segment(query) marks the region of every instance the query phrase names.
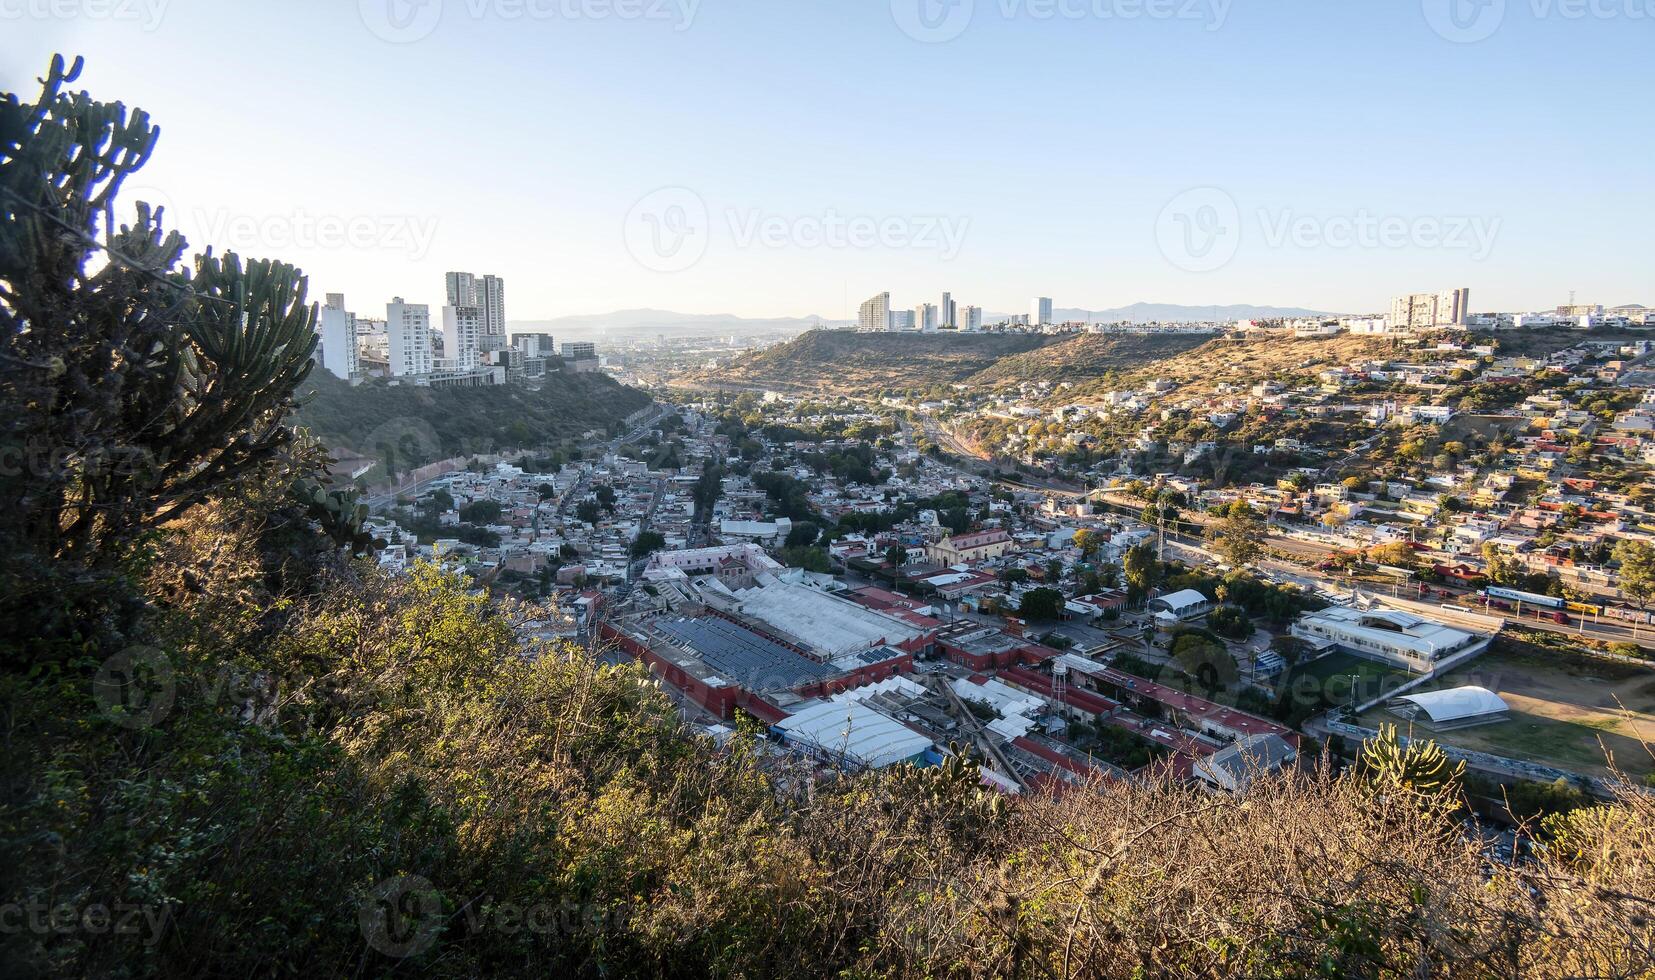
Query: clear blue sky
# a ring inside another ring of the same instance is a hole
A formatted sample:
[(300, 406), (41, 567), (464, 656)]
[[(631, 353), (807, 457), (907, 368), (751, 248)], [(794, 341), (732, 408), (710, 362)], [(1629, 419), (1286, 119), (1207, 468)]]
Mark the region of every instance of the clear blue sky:
[[(440, 305), (442, 272), (450, 268), (505, 275), (513, 320), (643, 306), (747, 315), (850, 315), (865, 296), (888, 288), (904, 306), (944, 291), (993, 311), (1022, 311), (1037, 293), (1066, 306), (1101, 308), (1135, 302), (1292, 304), (1337, 311), (1382, 310), (1394, 293), (1471, 286), (1475, 310), (1545, 308), (1564, 301), (1655, 304), (1649, 236), (1655, 217), (1647, 53), (1655, 39), (1655, 0), (1597, 0), (1596, 12), (1570, 18), (1571, 0), (1507, 0), (1457, 22), (1439, 16), (1450, 0), (1235, 0), (1219, 8), (1210, 0), (1070, 0), (1063, 14), (1036, 16), (1051, 0), (970, 0), (970, 20), (915, 19), (917, 0), (702, 0), (687, 18), (681, 0), (443, 0), (411, 11), (402, 43), (385, 41), (387, 0), (0, 0), (0, 88), (28, 93), (54, 50), (88, 57), (85, 88), (149, 110), (164, 130), (156, 160), (137, 182), (167, 200), (190, 235), (301, 263), (317, 292), (344, 291), (357, 312), (379, 312), (392, 294)], [(1215, 188), (1232, 256), (1210, 269), (1166, 249), (1166, 229), (1210, 228), (1209, 216), (1165, 211), (1190, 188)], [(819, 245), (814, 231), (831, 214), (879, 222), (889, 233), (876, 244)], [(1363, 216), (1391, 220), (1400, 240), (1344, 242), (1339, 232)], [(306, 221), (356, 222), (354, 244), (312, 240)], [(954, 249), (932, 227), (964, 230)], [(754, 217), (777, 227), (748, 237)]]

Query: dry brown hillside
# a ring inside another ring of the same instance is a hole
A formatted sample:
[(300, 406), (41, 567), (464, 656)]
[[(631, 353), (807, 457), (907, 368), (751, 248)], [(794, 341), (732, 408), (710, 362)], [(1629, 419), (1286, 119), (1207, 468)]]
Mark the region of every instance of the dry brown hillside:
[(687, 375), (681, 383), (688, 386), (735, 386), (817, 394), (871, 395), (886, 390), (904, 390), (967, 382), (975, 374), (993, 366), (1000, 359), (1026, 353), (1057, 342), (1055, 338), (1030, 335), (940, 333), (928, 335), (834, 331), (811, 331), (790, 342), (745, 355), (723, 369)]
[(1397, 357), (1402, 351), (1391, 339), (1349, 336), (1330, 338), (1298, 339), (1292, 337), (1255, 335), (1242, 339), (1218, 337), (1187, 350), (1142, 363), (1107, 380), (1114, 384), (1094, 384), (1081, 387), (1082, 397), (1114, 388), (1135, 388), (1156, 379), (1165, 379), (1192, 393), (1213, 388), (1222, 383), (1249, 385), (1273, 378), (1310, 375), (1326, 367), (1367, 359)]
[(791, 342), (743, 356), (724, 369), (687, 375), (679, 383), (687, 387), (722, 386), (858, 396), (962, 384), (985, 388), (1004, 388), (1032, 382), (1069, 383), (1063, 398), (1082, 401), (1112, 389), (1138, 387), (1154, 379), (1167, 379), (1194, 390), (1224, 382), (1249, 384), (1275, 376), (1313, 373), (1318, 367), (1393, 355), (1393, 341), (1375, 338), (1296, 339), (1277, 335), (1236, 340), (1183, 334), (1133, 335), (1087, 334), (1063, 338), (1013, 334), (956, 335), (870, 334), (841, 331), (812, 331)]

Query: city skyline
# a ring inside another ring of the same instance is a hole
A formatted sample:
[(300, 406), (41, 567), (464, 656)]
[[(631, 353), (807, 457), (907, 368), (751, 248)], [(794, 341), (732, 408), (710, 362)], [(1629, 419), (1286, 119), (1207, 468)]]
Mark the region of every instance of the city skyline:
[[(989, 311), (1020, 311), (1037, 292), (1106, 308), (1142, 301), (1199, 306), (1262, 302), (1341, 312), (1383, 311), (1400, 290), (1474, 283), (1480, 310), (1550, 309), (1572, 292), (1609, 306), (1655, 301), (1640, 239), (1655, 203), (1641, 166), (1655, 137), (1623, 124), (1642, 104), (1622, 72), (1642, 54), (1628, 18), (1515, 4), (1493, 25), (1442, 20), (1432, 3), (1345, 10), (1307, 3), (1174, 5), (1162, 16), (1150, 5), (957, 4), (916, 20), (906, 0), (849, 11), (785, 9), (749, 2), (571, 9), (474, 2), (213, 5), (197, 0), (146, 5), (21, 5), (5, 13), (0, 85), (26, 94), (54, 51), (87, 56), (85, 86), (112, 89), (165, 122), (157, 157), (130, 190), (165, 204), (194, 245), (291, 260), (308, 272), (315, 294), (340, 290), (377, 304), (399, 294), (440, 309), (436, 277), (456, 268), (486, 268), (511, 281), (517, 322), (624, 309), (855, 319), (858, 299), (897, 281), (915, 298), (953, 290)], [(868, 141), (904, 147), (903, 131), (922, 112), (967, 142), (858, 155)], [(299, 62), (242, 58), (247, 36), (308, 51)], [(466, 148), (450, 148), (434, 119), (466, 118)], [(628, 70), (598, 86), (590, 80), (622, 60)], [(486, 69), (493, 96), (479, 101), (474, 80)], [(844, 55), (829, 63), (799, 55), (823, 48)], [(1381, 56), (1350, 57), (1355, 37)]]

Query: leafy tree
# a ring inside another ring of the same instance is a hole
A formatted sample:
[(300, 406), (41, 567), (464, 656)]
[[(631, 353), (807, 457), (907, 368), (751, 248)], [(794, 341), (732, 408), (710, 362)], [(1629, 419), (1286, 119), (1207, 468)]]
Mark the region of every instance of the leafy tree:
[(439, 513), (444, 513), (454, 509), (455, 501), (450, 492), (445, 488), (437, 488), (426, 500), (432, 508)]
[(1171, 652), (1174, 662), (1208, 691), (1221, 690), (1235, 684), (1239, 677), (1239, 667), (1233, 655), (1219, 642), (1197, 631), (1180, 634), (1174, 639)]
[(1161, 571), (1153, 546), (1147, 542), (1143, 542), (1128, 549), (1123, 558), (1123, 572), (1129, 588), (1135, 595), (1141, 597), (1148, 594), (1159, 583)]
[(783, 562), (788, 566), (824, 574), (831, 572), (831, 560), (826, 548), (819, 547), (796, 547), (784, 549), (782, 556)]
[(900, 568), (908, 563), (908, 552), (904, 546), (899, 543), (890, 546), (887, 550), (885, 556), (885, 563), (893, 568)]
[(1059, 590), (1050, 588), (1035, 588), (1023, 594), (1019, 608), (1020, 617), (1034, 621), (1048, 621), (1061, 618), (1064, 605), (1064, 596)]
[(815, 543), (820, 535), (820, 528), (812, 522), (801, 522), (793, 525), (786, 538), (784, 546), (788, 548), (807, 547)]
[(1084, 557), (1089, 557), (1096, 553), (1104, 541), (1104, 536), (1102, 532), (1091, 528), (1082, 528), (1075, 533), (1074, 544), (1082, 553)]
[(632, 543), (631, 553), (634, 558), (643, 558), (665, 547), (666, 542), (664, 537), (661, 533), (651, 530), (646, 530), (639, 533)]
[(601, 519), (602, 513), (600, 506), (596, 501), (589, 500), (580, 502), (576, 509), (576, 516), (578, 520), (588, 524), (595, 524)]
[(1303, 660), (1311, 651), (1310, 645), (1300, 638), (1287, 634), (1282, 634), (1275, 637), (1271, 642), (1271, 649), (1282, 656), (1283, 660), (1291, 667)]
[(1397, 541), (1381, 545), (1370, 551), (1370, 558), (1380, 564), (1400, 568), (1412, 568), (1415, 563), (1415, 551), (1407, 542)]
[(1236, 606), (1224, 605), (1214, 610), (1209, 616), (1207, 622), (1210, 629), (1222, 636), (1236, 640), (1244, 640), (1252, 635), (1253, 625), (1245, 611)]
[(1239, 568), (1249, 565), (1262, 554), (1265, 528), (1247, 503), (1238, 500), (1232, 503), (1210, 535), (1213, 544), (1232, 566)]
[(1633, 540), (1622, 540), (1615, 545), (1612, 554), (1615, 561), (1619, 563), (1618, 584), (1623, 593), (1642, 609), (1655, 597), (1655, 548), (1645, 542)]
[(495, 523), (500, 517), (503, 510), (499, 502), (493, 500), (483, 499), (471, 502), (460, 509), (459, 516), (462, 521), (469, 523), (482, 525)]

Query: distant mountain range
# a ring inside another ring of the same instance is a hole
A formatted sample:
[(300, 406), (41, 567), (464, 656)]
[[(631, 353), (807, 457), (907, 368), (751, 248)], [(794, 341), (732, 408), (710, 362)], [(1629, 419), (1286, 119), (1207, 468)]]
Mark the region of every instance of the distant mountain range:
[[(1324, 316), (1330, 314), (1303, 308), (1247, 305), (1191, 306), (1139, 302), (1125, 307), (1101, 310), (1087, 310), (1076, 308), (1054, 308), (1052, 317), (1059, 322), (1195, 322)], [(1000, 313), (992, 314), (985, 313), (985, 324), (1010, 319), (1011, 314)]]
[(601, 314), (574, 315), (545, 320), (508, 321), (508, 332), (550, 332), (556, 337), (580, 337), (585, 338), (643, 336), (665, 333), (681, 336), (744, 336), (780, 332), (800, 332), (821, 327), (853, 327), (854, 321), (838, 321), (818, 316), (763, 318), (750, 318), (727, 314), (693, 314), (651, 309), (633, 309)]

